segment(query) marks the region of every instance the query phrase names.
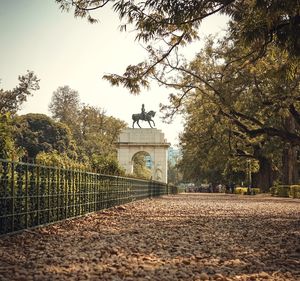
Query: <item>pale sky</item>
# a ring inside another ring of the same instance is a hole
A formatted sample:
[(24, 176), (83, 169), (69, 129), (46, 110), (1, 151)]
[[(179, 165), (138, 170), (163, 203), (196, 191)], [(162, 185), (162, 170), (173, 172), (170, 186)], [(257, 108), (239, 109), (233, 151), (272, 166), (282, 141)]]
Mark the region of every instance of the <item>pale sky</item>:
[[(0, 0), (0, 87), (6, 90), (14, 88), (17, 84), (18, 75), (25, 74), (27, 70), (33, 70), (40, 80), (40, 90), (34, 93), (23, 106), (19, 114), (34, 113), (43, 113), (49, 115), (48, 107), (53, 93), (58, 87), (66, 85), (79, 92), (81, 101), (86, 104), (97, 106), (105, 110), (106, 114), (124, 120), (131, 127), (132, 123), (131, 114), (140, 112), (142, 103), (145, 104), (146, 111), (153, 110), (158, 112), (154, 119), (157, 128), (163, 131), (167, 140), (174, 146), (178, 143), (178, 135), (183, 129), (181, 117), (177, 117), (172, 124), (164, 124), (161, 119), (162, 115), (159, 111), (159, 103), (167, 104), (170, 90), (154, 85), (148, 90), (143, 91), (141, 95), (137, 96), (131, 95), (128, 90), (121, 87), (113, 87), (106, 81), (102, 79), (103, 75), (109, 73), (122, 74), (127, 65), (137, 63), (146, 58), (146, 53), (139, 43), (134, 40), (134, 32), (124, 33), (119, 31), (119, 18), (108, 9), (96, 13), (100, 22), (96, 24), (89, 24), (86, 19), (74, 18), (72, 13), (61, 12), (54, 0)], [(201, 34), (209, 34), (225, 29), (226, 17), (215, 17), (203, 23)], [(140, 122), (142, 127), (148, 128), (148, 123)]]

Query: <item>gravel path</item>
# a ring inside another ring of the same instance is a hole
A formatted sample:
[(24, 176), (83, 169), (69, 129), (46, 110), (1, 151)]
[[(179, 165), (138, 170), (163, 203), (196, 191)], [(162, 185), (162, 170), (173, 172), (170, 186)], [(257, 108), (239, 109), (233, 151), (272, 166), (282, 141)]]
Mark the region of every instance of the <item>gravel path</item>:
[(10, 236), (0, 237), (0, 280), (44, 280), (160, 280), (193, 280), (300, 280), (300, 200), (295, 199), (273, 198), (265, 196), (244, 196), (217, 194), (181, 194), (174, 196), (166, 196), (150, 200), (144, 200), (102, 211), (80, 218)]

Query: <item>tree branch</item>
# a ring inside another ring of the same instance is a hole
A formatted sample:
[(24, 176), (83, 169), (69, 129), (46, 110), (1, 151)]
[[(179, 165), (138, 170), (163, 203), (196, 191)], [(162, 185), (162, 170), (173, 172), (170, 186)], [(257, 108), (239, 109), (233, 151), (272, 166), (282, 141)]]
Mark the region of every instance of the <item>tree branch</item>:
[[(104, 7), (107, 3), (111, 1), (112, 0), (107, 0), (102, 3), (101, 5), (90, 8), (85, 8), (77, 4), (77, 1), (72, 0), (71, 4), (77, 8), (78, 9), (84, 11), (90, 11), (98, 9)], [(89, 5), (88, 3), (87, 5)]]
[(294, 104), (291, 104), (289, 107), (289, 112), (291, 113), (298, 125), (300, 125), (300, 114), (295, 107)]

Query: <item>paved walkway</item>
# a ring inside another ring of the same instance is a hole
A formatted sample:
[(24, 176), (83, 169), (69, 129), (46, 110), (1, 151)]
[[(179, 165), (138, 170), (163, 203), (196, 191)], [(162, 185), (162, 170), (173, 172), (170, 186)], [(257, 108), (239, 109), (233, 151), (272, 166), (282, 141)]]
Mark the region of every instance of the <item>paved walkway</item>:
[(100, 212), (81, 218), (11, 236), (0, 237), (0, 280), (116, 280), (193, 280), (300, 280), (300, 199), (282, 199), (263, 196), (244, 196), (217, 194), (197, 194), (183, 194), (135, 202)]

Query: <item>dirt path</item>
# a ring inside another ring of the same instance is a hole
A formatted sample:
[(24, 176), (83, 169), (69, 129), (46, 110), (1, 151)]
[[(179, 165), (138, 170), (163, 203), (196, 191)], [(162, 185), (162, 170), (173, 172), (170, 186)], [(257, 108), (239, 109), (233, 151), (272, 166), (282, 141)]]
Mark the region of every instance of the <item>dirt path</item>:
[(0, 237), (0, 280), (112, 280), (173, 280), (300, 280), (300, 200), (282, 199), (268, 197), (210, 194), (181, 194), (136, 202), (103, 211), (81, 218), (11, 236)]

